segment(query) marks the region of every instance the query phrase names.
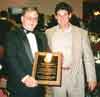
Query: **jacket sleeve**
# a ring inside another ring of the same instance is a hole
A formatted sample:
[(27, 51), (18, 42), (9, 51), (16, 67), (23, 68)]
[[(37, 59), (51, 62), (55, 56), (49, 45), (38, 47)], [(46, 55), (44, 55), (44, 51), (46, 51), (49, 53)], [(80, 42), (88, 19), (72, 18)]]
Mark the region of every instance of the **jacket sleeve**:
[(47, 38), (45, 34), (45, 32), (37, 32), (36, 34), (37, 44), (38, 42), (38, 47), (39, 51), (50, 51), (48, 44)]
[(15, 32), (9, 32), (9, 33), (6, 38), (7, 39), (6, 42), (6, 59), (7, 63), (8, 73), (10, 73), (10, 77), (11, 76), (19, 80), (20, 80), (26, 75), (24, 71), (21, 66), (21, 62), (17, 55), (18, 51), (18, 49), (16, 47), (16, 40), (14, 36), (15, 36), (14, 33)]
[(82, 34), (82, 41), (83, 49), (84, 61), (86, 73), (87, 81), (96, 81), (96, 77), (95, 64), (94, 58), (90, 44), (90, 42), (88, 36), (88, 34), (85, 30)]

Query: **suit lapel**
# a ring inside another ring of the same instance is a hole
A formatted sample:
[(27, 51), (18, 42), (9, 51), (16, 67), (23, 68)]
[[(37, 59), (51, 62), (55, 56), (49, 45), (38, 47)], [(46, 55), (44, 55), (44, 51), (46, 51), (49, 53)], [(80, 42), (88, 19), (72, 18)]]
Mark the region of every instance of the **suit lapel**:
[(76, 71), (78, 66), (75, 66), (79, 64), (79, 60), (81, 55), (80, 54), (81, 50), (80, 52), (81, 48), (81, 32), (78, 32), (72, 25), (72, 55), (73, 53), (72, 58), (72, 60), (73, 64), (72, 62), (74, 71), (76, 68)]
[(31, 63), (33, 62), (33, 58), (30, 46), (27, 38), (25, 34), (21, 29), (18, 33), (19, 37), (20, 37), (19, 42), (19, 44), (22, 40), (22, 44), (24, 48), (25, 52), (27, 55)]

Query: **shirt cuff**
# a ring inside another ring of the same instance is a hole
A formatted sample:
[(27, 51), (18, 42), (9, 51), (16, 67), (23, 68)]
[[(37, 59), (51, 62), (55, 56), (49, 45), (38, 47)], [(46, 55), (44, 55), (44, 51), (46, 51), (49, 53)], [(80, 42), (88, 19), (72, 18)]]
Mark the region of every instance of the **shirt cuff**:
[(21, 81), (24, 82), (25, 82), (25, 81), (29, 76), (30, 75), (26, 75), (24, 78), (23, 77)]

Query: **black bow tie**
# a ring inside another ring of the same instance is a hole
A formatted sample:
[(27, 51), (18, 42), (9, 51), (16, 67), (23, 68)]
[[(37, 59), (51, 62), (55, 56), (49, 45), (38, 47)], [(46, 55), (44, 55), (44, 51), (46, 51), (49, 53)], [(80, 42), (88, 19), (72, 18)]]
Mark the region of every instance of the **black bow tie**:
[(23, 31), (27, 34), (32, 33), (32, 31), (26, 30)]
[(26, 31), (26, 34), (32, 33), (32, 31)]
[(30, 31), (24, 28), (22, 28), (25, 33), (28, 34), (33, 32), (31, 31)]

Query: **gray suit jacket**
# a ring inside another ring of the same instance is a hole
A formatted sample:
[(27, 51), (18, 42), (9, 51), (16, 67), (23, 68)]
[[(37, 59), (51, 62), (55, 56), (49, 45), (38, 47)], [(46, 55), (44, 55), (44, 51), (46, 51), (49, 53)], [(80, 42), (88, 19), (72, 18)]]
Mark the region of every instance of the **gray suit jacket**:
[[(72, 29), (71, 31), (72, 33), (72, 55), (73, 53), (72, 60), (73, 60), (72, 69), (71, 68), (72, 72), (72, 76), (75, 77), (77, 76), (80, 80), (81, 84), (83, 83), (84, 85), (84, 71), (83, 67), (84, 67), (85, 67), (86, 74), (87, 80), (88, 81), (93, 81), (91, 80), (95, 81), (96, 79), (95, 66), (94, 59), (90, 45), (89, 38), (88, 40), (88, 35), (87, 31), (84, 30), (73, 25), (71, 25)], [(54, 27), (53, 27), (47, 30), (46, 33), (48, 40), (49, 47), (50, 47), (52, 51), (51, 44), (52, 38), (54, 34), (57, 30), (57, 26), (56, 26)], [(84, 62), (84, 66), (83, 66), (83, 60)]]

